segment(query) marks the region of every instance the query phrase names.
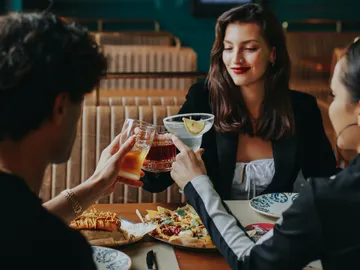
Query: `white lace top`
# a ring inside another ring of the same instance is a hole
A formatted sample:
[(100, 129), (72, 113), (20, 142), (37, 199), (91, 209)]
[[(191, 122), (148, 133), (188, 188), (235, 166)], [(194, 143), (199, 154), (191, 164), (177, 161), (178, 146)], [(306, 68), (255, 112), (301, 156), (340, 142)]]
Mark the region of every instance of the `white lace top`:
[[(268, 186), (271, 182), (274, 176), (275, 172), (275, 164), (273, 159), (263, 159), (259, 160), (255, 160), (247, 163), (238, 162), (237, 161), (232, 185), (232, 189), (231, 200), (246, 200), (251, 199), (256, 196), (263, 192)], [(303, 175), (301, 169), (294, 184), (294, 192), (299, 192), (299, 191), (306, 180)]]
[(272, 180), (274, 176), (275, 172), (274, 159), (262, 159), (260, 160), (255, 160), (248, 163), (238, 162), (236, 164), (232, 186), (232, 190), (231, 199), (236, 200), (242, 200), (251, 199), (261, 192), (265, 190)]

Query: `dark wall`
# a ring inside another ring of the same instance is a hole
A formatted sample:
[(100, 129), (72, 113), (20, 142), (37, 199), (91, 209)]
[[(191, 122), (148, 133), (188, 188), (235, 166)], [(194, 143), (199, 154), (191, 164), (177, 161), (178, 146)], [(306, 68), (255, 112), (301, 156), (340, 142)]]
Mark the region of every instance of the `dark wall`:
[[(54, 0), (53, 10), (60, 14), (65, 16), (84, 17), (131, 18), (144, 18), (155, 19), (160, 22), (161, 29), (171, 32), (180, 38), (184, 46), (188, 46), (194, 48), (198, 55), (198, 71), (207, 71), (209, 64), (209, 55), (214, 38), (214, 34), (215, 18), (196, 18), (191, 15), (191, 0)], [(309, 18), (321, 18), (355, 20), (360, 20), (359, 9), (360, 11), (360, 0), (263, 0), (264, 4), (269, 6), (277, 15), (282, 22), (287, 20)], [(45, 0), (23, 0), (23, 6), (32, 5), (37, 1), (43, 6)], [(336, 26), (330, 25), (327, 30), (333, 31)], [(151, 24), (146, 26), (151, 28)]]

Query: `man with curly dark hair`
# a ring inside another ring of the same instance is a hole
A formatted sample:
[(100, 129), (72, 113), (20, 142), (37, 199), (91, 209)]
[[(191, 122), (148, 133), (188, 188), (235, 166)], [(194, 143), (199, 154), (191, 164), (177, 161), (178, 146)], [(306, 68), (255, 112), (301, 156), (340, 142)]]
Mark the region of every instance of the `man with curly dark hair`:
[[(45, 269), (95, 269), (90, 247), (81, 234), (70, 229), (66, 223), (87, 208), (101, 197), (109, 195), (114, 189), (117, 182), (118, 166), (124, 156), (133, 146), (135, 139), (131, 137), (124, 145), (119, 146), (119, 136), (104, 150), (95, 173), (85, 182), (74, 188), (63, 191), (60, 195), (43, 205), (38, 196), (46, 167), (51, 163), (59, 163), (67, 161), (70, 156), (77, 129), (77, 123), (81, 113), (83, 97), (99, 83), (101, 75), (106, 69), (106, 60), (96, 44), (85, 29), (73, 23), (67, 23), (51, 13), (14, 13), (0, 18), (0, 201), (3, 219), (0, 223), (0, 229), (3, 233), (2, 246), (6, 248), (2, 255), (30, 256), (26, 261), (28, 268), (35, 264), (37, 269), (45, 268), (43, 258), (50, 259), (56, 267), (49, 266)], [(27, 248), (20, 253), (16, 251), (19, 244), (25, 244)], [(71, 256), (71, 265), (68, 260)]]

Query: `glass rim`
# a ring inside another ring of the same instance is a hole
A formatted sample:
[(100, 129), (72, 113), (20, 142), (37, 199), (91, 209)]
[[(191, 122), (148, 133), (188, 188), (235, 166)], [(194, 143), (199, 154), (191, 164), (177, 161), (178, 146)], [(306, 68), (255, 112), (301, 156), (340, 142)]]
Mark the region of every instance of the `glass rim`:
[(184, 114), (179, 114), (166, 117), (162, 120), (165, 122), (168, 122), (168, 120), (181, 117), (192, 116), (206, 116), (209, 118), (198, 120), (199, 121), (212, 121), (214, 119), (214, 115), (213, 114), (205, 113), (188, 113)]
[(130, 118), (126, 118), (124, 124), (128, 121), (132, 121), (134, 123), (143, 124), (148, 127), (150, 127), (154, 129), (155, 129), (156, 125), (153, 124), (142, 120)]
[(155, 132), (159, 134), (162, 134), (171, 133), (165, 125), (156, 125), (155, 128)]

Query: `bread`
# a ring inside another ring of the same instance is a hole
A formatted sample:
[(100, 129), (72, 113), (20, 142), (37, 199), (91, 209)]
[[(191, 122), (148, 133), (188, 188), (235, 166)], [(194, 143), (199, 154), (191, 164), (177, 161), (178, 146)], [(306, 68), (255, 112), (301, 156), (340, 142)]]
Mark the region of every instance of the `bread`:
[(93, 210), (83, 212), (83, 214), (71, 221), (69, 225), (72, 228), (78, 230), (99, 230), (113, 232), (117, 230), (117, 229), (121, 227), (121, 221), (117, 218), (116, 213), (108, 212), (97, 211), (96, 209), (91, 209)]
[(134, 241), (135, 239), (134, 235), (129, 235), (129, 233), (121, 228), (121, 222), (114, 212), (109, 212), (97, 211), (95, 208), (88, 211), (86, 211), (81, 215), (70, 222), (69, 226), (74, 229), (80, 231), (85, 237), (91, 245), (110, 246), (120, 245), (127, 244)]

